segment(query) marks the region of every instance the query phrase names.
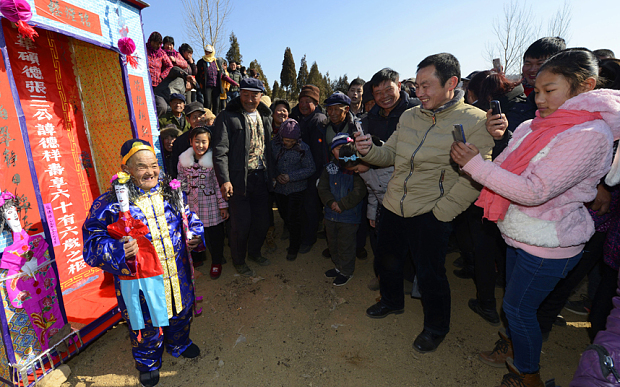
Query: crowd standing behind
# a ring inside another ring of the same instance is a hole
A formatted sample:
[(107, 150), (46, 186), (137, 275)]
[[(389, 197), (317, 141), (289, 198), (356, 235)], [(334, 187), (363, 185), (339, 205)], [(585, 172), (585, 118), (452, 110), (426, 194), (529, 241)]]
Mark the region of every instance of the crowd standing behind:
[[(211, 45), (204, 46), (204, 55), (196, 63), (192, 47), (184, 42), (176, 52), (173, 38), (153, 31), (147, 43), (148, 62), (161, 130), (160, 140), (166, 174), (183, 182), (190, 210), (201, 220), (212, 261), (211, 278), (218, 279), (222, 271), (224, 241), (227, 235), (235, 271), (243, 276), (255, 276), (253, 265), (266, 266), (271, 262), (262, 255), (262, 246), (275, 251), (273, 202), (283, 220), (282, 239), (290, 240), (285, 260), (292, 261), (312, 250), (318, 238), (327, 238), (328, 248), (322, 252), (335, 266), (324, 274), (337, 286), (345, 286), (353, 277), (356, 259), (366, 259), (365, 242), (369, 236), (376, 274), (367, 287), (381, 292), (378, 301), (366, 310), (367, 317), (379, 319), (404, 312), (404, 280), (418, 284), (411, 294), (423, 300), (424, 324), (412, 347), (421, 354), (435, 351), (450, 331), (451, 295), (444, 261), (452, 235), (461, 254), (455, 276), (476, 281), (476, 297), (469, 300), (468, 307), (490, 325), (501, 325), (494, 290), (497, 283), (505, 287), (503, 307), (508, 322), (493, 350), (479, 353), (481, 362), (511, 371), (502, 379), (501, 386), (543, 386), (538, 364), (542, 345), (563, 306), (592, 312), (591, 340), (604, 329), (618, 282), (619, 194), (615, 186), (620, 178), (618, 156), (612, 165), (612, 145), (620, 133), (620, 63), (610, 50), (567, 49), (563, 38), (547, 36), (532, 43), (523, 55), (522, 79), (511, 82), (500, 68), (480, 69), (462, 78), (459, 61), (448, 52), (428, 56), (418, 64), (415, 78), (402, 79), (399, 73), (389, 68), (380, 69), (368, 82), (356, 77), (345, 90), (323, 97), (316, 85), (303, 85), (296, 100), (270, 100), (256, 71), (219, 58)], [(590, 288), (584, 304), (574, 306), (567, 298), (584, 277), (588, 275)], [(193, 253), (195, 267), (206, 260), (204, 253)], [(577, 374), (585, 381), (588, 371), (582, 363)]]

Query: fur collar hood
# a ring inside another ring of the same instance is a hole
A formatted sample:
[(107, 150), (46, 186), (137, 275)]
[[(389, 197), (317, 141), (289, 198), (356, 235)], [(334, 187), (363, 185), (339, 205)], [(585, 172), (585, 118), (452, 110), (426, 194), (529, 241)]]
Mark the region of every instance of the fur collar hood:
[[(603, 120), (610, 127), (614, 140), (620, 139), (620, 91), (608, 89), (600, 89), (580, 94), (566, 101), (559, 109), (574, 110), (585, 110), (591, 112), (600, 112)], [(617, 185), (620, 181), (620, 147), (618, 147), (610, 170), (605, 179), (606, 184), (610, 186)]]
[[(185, 168), (191, 168), (194, 164), (194, 157), (195, 153), (192, 147), (190, 147), (184, 152), (179, 156), (179, 163)], [(204, 156), (199, 159), (198, 164), (203, 168), (213, 168), (212, 152), (213, 151), (209, 149)]]

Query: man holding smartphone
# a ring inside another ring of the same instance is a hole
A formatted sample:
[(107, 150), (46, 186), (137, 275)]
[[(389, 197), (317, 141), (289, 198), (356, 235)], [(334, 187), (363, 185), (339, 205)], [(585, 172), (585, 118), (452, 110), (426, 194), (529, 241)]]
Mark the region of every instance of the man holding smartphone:
[(450, 289), (445, 269), (445, 257), (452, 220), (469, 206), (479, 196), (479, 187), (453, 167), (449, 154), (452, 143), (454, 125), (461, 124), (466, 140), (477, 146), (485, 159), (490, 159), (493, 140), (485, 129), (485, 112), (464, 103), (462, 90), (456, 89), (460, 79), (460, 64), (452, 54), (442, 53), (427, 57), (419, 64), (416, 79), (416, 93), (422, 105), (405, 111), (400, 117), (398, 128), (382, 147), (373, 146), (370, 135), (356, 135), (356, 146), (364, 161), (382, 167), (394, 165), (395, 169), (385, 194), (378, 233), (377, 261), (382, 299), (366, 310), (367, 317), (383, 318), (390, 314), (399, 314), (404, 312), (403, 267), (409, 253), (413, 256), (424, 312), (424, 328), (414, 341), (413, 348), (422, 353), (433, 352), (444, 339), (450, 328), (451, 300)]

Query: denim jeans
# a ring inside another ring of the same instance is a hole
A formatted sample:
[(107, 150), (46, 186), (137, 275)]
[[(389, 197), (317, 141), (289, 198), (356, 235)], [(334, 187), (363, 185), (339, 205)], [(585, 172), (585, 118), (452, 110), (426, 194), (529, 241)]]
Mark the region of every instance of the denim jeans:
[(573, 257), (564, 259), (547, 259), (538, 257), (516, 248), (508, 246), (506, 257), (506, 289), (503, 304), (503, 308), (508, 320), (507, 335), (512, 339), (514, 354), (514, 365), (521, 373), (536, 373), (539, 369), (540, 354), (542, 346), (542, 336), (536, 314), (540, 305), (554, 288), (561, 278), (565, 278), (568, 273), (580, 260), (582, 252)]
[(376, 265), (379, 276), (382, 299), (381, 303), (392, 309), (404, 309), (404, 302), (403, 269), (406, 261), (411, 253), (419, 285), (424, 314), (424, 328), (437, 335), (444, 335), (448, 333), (450, 325), (451, 301), (450, 288), (445, 269), (445, 258), (448, 242), (452, 229), (452, 223), (438, 221), (432, 212), (412, 217), (405, 218), (395, 214), (383, 207), (381, 211), (378, 227)]

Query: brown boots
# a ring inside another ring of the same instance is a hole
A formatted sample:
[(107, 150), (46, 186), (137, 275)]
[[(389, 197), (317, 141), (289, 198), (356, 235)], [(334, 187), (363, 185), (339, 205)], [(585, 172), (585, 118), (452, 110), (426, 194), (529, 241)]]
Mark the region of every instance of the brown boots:
[(498, 387), (544, 387), (545, 385), (542, 380), (540, 376), (540, 372), (533, 373), (529, 374), (520, 373), (518, 369), (513, 365), (512, 358), (508, 358), (506, 363), (510, 372), (510, 373), (503, 376), (502, 384)]
[(499, 331), (500, 339), (496, 342), (493, 350), (479, 353), (479, 357), (482, 362), (491, 366), (501, 368), (507, 365), (510, 372), (504, 376), (500, 387), (544, 387), (544, 384), (540, 377), (540, 373), (525, 374), (520, 372), (513, 364), (513, 352), (512, 341), (507, 337), (503, 331)]
[(491, 351), (487, 351), (479, 353), (479, 357), (482, 362), (486, 364), (494, 367), (501, 368), (505, 367), (506, 361), (508, 357), (513, 358), (513, 352), (512, 341), (507, 337), (503, 331), (499, 331), (500, 338), (495, 344), (495, 348)]

